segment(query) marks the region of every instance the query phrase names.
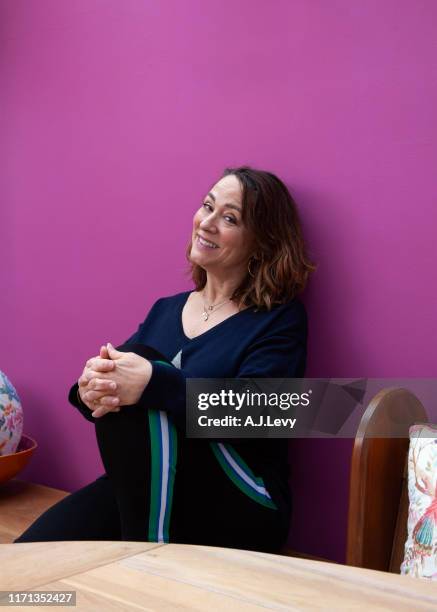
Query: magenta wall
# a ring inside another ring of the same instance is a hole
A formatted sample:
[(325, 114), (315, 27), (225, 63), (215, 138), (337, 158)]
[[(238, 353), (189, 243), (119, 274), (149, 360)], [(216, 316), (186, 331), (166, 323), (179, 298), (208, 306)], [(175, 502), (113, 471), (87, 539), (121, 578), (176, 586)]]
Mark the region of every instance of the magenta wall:
[[(309, 376), (362, 377), (436, 377), (436, 163), (437, 58), (435, 44), (436, 3), (432, 0), (281, 0), (266, 2), (247, 0), (141, 0), (3, 0), (0, 5), (1, 110), (0, 209), (2, 281), (0, 365), (18, 388), (25, 408), (25, 432), (39, 440), (39, 449), (22, 478), (70, 490), (83, 486), (103, 471), (92, 427), (66, 402), (66, 391), (79, 374), (85, 361), (105, 341), (120, 342), (132, 332), (157, 297), (189, 288), (183, 258), (193, 213), (207, 189), (226, 165), (246, 163), (273, 171), (286, 181), (300, 206), (308, 241), (319, 268), (305, 296), (310, 318)], [(291, 545), (300, 551), (343, 560), (350, 443), (346, 442), (296, 441), (291, 449), (296, 497)]]

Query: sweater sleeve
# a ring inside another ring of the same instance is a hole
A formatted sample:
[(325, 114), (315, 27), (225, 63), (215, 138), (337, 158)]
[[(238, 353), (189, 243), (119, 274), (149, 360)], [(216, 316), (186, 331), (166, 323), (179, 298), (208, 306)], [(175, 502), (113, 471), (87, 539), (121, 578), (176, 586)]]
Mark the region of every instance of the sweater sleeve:
[[(235, 378), (274, 378), (295, 377), (299, 378), (304, 376), (306, 357), (307, 323), (306, 313), (303, 305), (299, 303), (299, 308), (294, 312), (292, 317), (285, 316), (274, 328), (253, 342), (247, 349)], [(151, 360), (152, 366), (152, 376), (138, 403), (146, 407), (156, 407), (167, 412), (180, 430), (185, 431), (186, 400), (186, 380), (191, 377), (183, 370), (163, 362)]]

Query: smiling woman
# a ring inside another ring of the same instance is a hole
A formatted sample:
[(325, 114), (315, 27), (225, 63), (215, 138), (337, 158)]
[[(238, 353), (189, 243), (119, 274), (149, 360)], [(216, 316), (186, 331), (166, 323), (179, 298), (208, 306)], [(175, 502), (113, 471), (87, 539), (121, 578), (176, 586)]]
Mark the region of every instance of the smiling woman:
[[(315, 268), (307, 256), (296, 204), (283, 182), (271, 173), (245, 167), (225, 169), (223, 178), (215, 184), (205, 198), (201, 207), (194, 217), (192, 238), (187, 250), (187, 255), (192, 267), (192, 275), (198, 292), (207, 286), (208, 268), (223, 279), (230, 267), (234, 278), (238, 276), (239, 284), (232, 297), (241, 306), (255, 305), (269, 309), (274, 304), (280, 304), (292, 299), (305, 288), (309, 275)], [(224, 251), (211, 254), (211, 246), (202, 245), (202, 240), (206, 240)], [(201, 254), (201, 250), (215, 256), (207, 261)]]
[(185, 430), (185, 386), (188, 378), (243, 378), (304, 377), (306, 357), (307, 323), (305, 310), (298, 297), (314, 267), (306, 254), (296, 206), (286, 186), (275, 175), (245, 166), (226, 170), (222, 178), (211, 187), (194, 216), (192, 233), (187, 253), (194, 289), (157, 300), (138, 330), (118, 350), (108, 343), (96, 356), (88, 360), (77, 383), (71, 389), (69, 399), (87, 420), (95, 424), (97, 440), (106, 474), (62, 500), (40, 517), (16, 542), (52, 540), (113, 539), (190, 543), (279, 552), (287, 537), (291, 508), (291, 498), (288, 483), (287, 441), (282, 439), (188, 439)]
[(192, 263), (204, 270), (208, 269), (223, 281), (230, 275), (235, 281), (238, 276), (243, 277), (246, 272), (247, 264), (252, 246), (251, 234), (242, 221), (242, 191), (239, 181), (235, 175), (228, 175), (220, 180), (208, 194), (200, 209), (196, 213), (193, 220), (193, 232), (189, 258)]

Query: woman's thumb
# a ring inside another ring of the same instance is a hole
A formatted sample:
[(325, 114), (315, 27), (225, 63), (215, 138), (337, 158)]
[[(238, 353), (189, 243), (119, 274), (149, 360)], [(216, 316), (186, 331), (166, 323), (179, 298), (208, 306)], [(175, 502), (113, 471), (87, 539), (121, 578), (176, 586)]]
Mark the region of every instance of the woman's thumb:
[(110, 359), (113, 359), (119, 356), (120, 352), (116, 350), (112, 344), (108, 342), (107, 344), (107, 348), (108, 354)]

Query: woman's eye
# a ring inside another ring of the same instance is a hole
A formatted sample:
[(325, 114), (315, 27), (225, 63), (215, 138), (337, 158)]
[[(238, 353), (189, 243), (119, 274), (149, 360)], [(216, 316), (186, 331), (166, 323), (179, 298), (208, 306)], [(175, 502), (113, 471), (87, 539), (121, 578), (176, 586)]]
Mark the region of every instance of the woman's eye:
[[(237, 222), (237, 221), (233, 216), (225, 215), (224, 218), (227, 222), (234, 224), (238, 223)], [(212, 211), (213, 209), (212, 205), (210, 204), (211, 203), (206, 202), (202, 203), (202, 205), (203, 208), (209, 211)]]

